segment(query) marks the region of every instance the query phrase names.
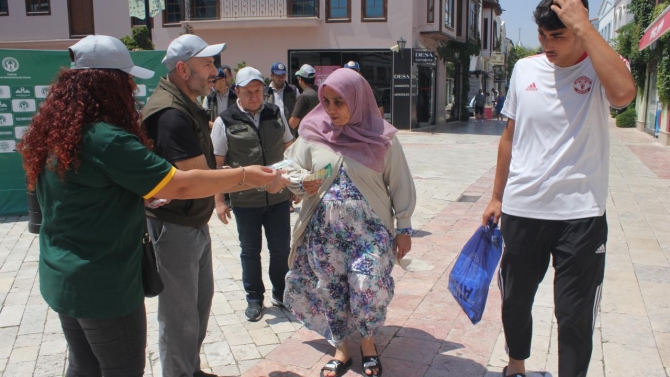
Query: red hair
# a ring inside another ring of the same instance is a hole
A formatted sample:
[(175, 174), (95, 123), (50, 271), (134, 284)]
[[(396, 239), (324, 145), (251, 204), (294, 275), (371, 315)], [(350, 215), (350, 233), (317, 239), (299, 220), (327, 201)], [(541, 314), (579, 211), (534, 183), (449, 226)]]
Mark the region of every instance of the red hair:
[(140, 116), (135, 107), (132, 87), (128, 74), (119, 70), (101, 69), (62, 69), (45, 102), (33, 120), (18, 148), (23, 157), (23, 166), (25, 170), (29, 189), (34, 189), (39, 175), (43, 172), (45, 167), (56, 172), (63, 181), (66, 171), (73, 169), (76, 171), (80, 165), (79, 155), (82, 149), (82, 132), (85, 127), (97, 122), (109, 123), (136, 135), (144, 145), (149, 145), (149, 140), (142, 131), (140, 125)]

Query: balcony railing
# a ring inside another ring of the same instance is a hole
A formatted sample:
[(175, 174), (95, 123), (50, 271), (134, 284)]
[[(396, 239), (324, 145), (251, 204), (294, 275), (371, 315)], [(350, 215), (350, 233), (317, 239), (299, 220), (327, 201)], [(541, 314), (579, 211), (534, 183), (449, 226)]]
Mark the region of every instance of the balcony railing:
[[(191, 14), (186, 16), (187, 20), (217, 20), (265, 18), (284, 18), (319, 17), (319, 0), (229, 0), (211, 1), (186, 0), (188, 9), (188, 2), (191, 6)], [(205, 3), (208, 5), (202, 6), (196, 5)]]

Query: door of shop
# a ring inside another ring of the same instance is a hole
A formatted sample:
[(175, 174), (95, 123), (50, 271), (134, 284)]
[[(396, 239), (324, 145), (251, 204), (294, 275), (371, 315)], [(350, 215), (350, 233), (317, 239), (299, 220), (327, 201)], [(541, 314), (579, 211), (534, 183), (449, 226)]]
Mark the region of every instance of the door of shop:
[(432, 84), (435, 82), (435, 68), (424, 66), (418, 66), (418, 76), (417, 111), (417, 120), (419, 127), (431, 125), (435, 124), (435, 85)]

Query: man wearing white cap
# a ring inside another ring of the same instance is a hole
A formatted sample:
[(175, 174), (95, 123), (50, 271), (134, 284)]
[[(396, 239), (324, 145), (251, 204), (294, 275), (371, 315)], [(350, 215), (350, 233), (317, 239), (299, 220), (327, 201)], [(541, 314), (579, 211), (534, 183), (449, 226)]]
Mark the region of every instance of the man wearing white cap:
[[(265, 288), (263, 282), (261, 260), (262, 228), (264, 228), (270, 256), (269, 276), (273, 286), (271, 301), (274, 306), (282, 306), (285, 283), (285, 276), (288, 271), (288, 258), (290, 251), (290, 234), (289, 191), (272, 194), (265, 191), (248, 190), (229, 195), (236, 219), (241, 248), (242, 275), (248, 306), (244, 314), (249, 321), (258, 321), (262, 316)], [(253, 67), (245, 67), (238, 71), (235, 90), (238, 96), (237, 105), (227, 108), (217, 119), (212, 130), (212, 139), (218, 167), (226, 165), (234, 168), (256, 164), (270, 165), (283, 160), (284, 151), (292, 144), (293, 138), (289, 127), (285, 122), (278, 106), (264, 102), (263, 95), (264, 82), (262, 74)], [(216, 214), (223, 223), (227, 225), (230, 212), (222, 194), (216, 196)]]
[[(147, 210), (149, 232), (156, 251), (160, 273), (166, 289), (159, 295), (158, 311), (159, 333), (159, 348), (163, 375), (173, 377), (195, 377), (215, 376), (201, 371), (199, 354), (206, 332), (214, 290), (210, 234), (207, 224), (215, 207), (213, 197), (192, 200), (174, 200), (163, 207)], [(226, 48), (226, 44), (209, 45), (197, 35), (186, 34), (179, 37), (170, 44), (162, 62), (169, 72), (167, 78), (161, 78), (157, 88), (142, 111), (149, 135), (154, 140), (154, 152), (163, 157), (180, 170), (207, 170), (217, 168), (209, 132), (207, 112), (196, 102), (197, 97), (208, 95), (218, 72), (214, 64), (213, 56), (218, 55)]]
[(298, 83), (302, 89), (302, 93), (300, 97), (298, 97), (294, 110), (290, 116), (289, 123), (290, 127), (295, 130), (298, 130), (301, 119), (305, 117), (311, 110), (319, 104), (318, 92), (318, 87), (315, 86), (315, 79), (316, 71), (311, 65), (305, 64), (295, 74), (298, 79)]

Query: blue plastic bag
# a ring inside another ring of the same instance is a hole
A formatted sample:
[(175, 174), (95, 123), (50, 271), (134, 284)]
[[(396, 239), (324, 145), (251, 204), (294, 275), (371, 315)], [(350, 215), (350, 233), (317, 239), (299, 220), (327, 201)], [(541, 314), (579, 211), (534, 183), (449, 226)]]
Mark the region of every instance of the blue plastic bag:
[(481, 319), (485, 308), (489, 287), (502, 253), (502, 240), (501, 233), (496, 224), (490, 223), (486, 226), (480, 226), (462, 250), (449, 276), (449, 289), (451, 293), (467, 315), (473, 324), (477, 324)]

